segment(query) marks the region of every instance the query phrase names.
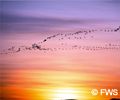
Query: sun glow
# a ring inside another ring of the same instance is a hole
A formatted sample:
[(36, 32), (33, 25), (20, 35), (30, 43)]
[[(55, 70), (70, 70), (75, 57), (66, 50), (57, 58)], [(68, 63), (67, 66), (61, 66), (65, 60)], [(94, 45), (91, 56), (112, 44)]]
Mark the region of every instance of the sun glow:
[(55, 90), (54, 100), (59, 100), (72, 99), (77, 99), (78, 98), (77, 93), (78, 92), (74, 89), (68, 88), (61, 88), (63, 89), (59, 89)]

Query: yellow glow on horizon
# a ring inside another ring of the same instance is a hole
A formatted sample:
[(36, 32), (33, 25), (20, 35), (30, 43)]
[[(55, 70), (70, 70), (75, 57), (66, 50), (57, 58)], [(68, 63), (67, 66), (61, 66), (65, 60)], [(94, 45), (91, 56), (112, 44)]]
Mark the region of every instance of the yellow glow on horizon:
[(62, 88), (60, 89), (56, 89), (55, 92), (54, 96), (54, 100), (58, 100), (71, 99), (78, 99), (77, 90), (76, 90), (72, 88)]

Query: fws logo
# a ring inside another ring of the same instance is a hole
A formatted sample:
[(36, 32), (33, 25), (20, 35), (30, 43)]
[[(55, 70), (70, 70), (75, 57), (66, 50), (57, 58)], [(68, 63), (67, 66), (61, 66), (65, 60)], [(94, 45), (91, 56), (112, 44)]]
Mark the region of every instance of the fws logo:
[(92, 89), (91, 94), (95, 96), (97, 95), (101, 95), (102, 97), (102, 95), (111, 96), (117, 96), (119, 93), (118, 89), (98, 89), (100, 90), (96, 89)]
[(101, 95), (105, 94), (106, 96), (110, 95), (111, 96), (117, 96), (118, 94), (118, 90), (116, 89), (100, 89), (100, 93)]

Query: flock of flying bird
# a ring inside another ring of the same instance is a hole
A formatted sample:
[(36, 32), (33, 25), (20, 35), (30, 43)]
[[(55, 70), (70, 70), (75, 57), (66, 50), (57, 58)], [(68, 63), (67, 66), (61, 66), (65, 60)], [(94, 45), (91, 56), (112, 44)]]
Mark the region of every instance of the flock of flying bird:
[[(64, 42), (66, 41), (62, 41), (65, 40), (69, 41), (72, 40), (72, 41), (79, 40), (83, 40), (83, 41), (87, 39), (88, 38), (90, 39), (95, 38), (93, 34), (91, 33), (100, 32), (119, 32), (120, 34), (120, 25), (118, 28), (112, 29), (96, 29), (88, 30), (84, 29), (86, 30), (81, 30), (76, 32), (68, 33), (60, 33), (52, 35), (47, 37), (41, 41), (40, 42), (31, 44), (31, 46), (18, 46), (20, 47), (13, 46), (0, 52), (0, 54), (7, 54), (16, 53), (27, 50), (33, 50), (48, 51), (66, 50), (72, 50), (74, 49), (91, 51), (106, 50), (120, 50), (120, 43), (118, 44), (109, 43), (102, 46), (98, 45), (98, 46), (82, 45), (81, 44), (79, 45), (76, 43), (75, 45), (69, 46), (67, 47), (66, 45), (68, 44)], [(46, 42), (47, 43), (49, 44), (49, 41), (54, 39), (57, 39), (57, 41), (60, 41), (61, 45), (56, 47), (45, 47)]]

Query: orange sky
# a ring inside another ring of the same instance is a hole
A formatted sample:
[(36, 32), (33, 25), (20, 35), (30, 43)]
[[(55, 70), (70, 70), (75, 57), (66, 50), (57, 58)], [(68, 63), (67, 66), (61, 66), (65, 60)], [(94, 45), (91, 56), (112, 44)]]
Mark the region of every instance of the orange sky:
[[(4, 98), (8, 99), (9, 100), (59, 100), (61, 99), (56, 99), (58, 95), (62, 95), (62, 92), (64, 95), (64, 91), (58, 92), (57, 94), (57, 91), (66, 89), (70, 90), (73, 95), (76, 99), (81, 100), (108, 100), (113, 97), (119, 97), (119, 95), (117, 96), (100, 96), (100, 94), (99, 93), (96, 97), (91, 94), (91, 90), (95, 88), (99, 90), (103, 88), (107, 89), (111, 88), (109, 89), (115, 88), (119, 90), (120, 88), (120, 83), (119, 79), (120, 75), (119, 71), (120, 69), (119, 64), (120, 66), (119, 58), (120, 60), (120, 56), (119, 50), (108, 50), (94, 51), (90, 51), (75, 49), (71, 49), (73, 50), (67, 50), (49, 51), (43, 52), (45, 51), (34, 50), (27, 52), (29, 51), (23, 51), (19, 53), (4, 55), (2, 55), (1, 63), (3, 67), (2, 68), (3, 92)], [(100, 40), (104, 42), (99, 42), (96, 38), (94, 44), (92, 40), (82, 40), (78, 42), (78, 40), (75, 40), (74, 43), (71, 41), (63, 40), (63, 42), (68, 43), (70, 45), (66, 47), (68, 48), (73, 44), (78, 44), (78, 45), (83, 42), (84, 45), (96, 45), (97, 43), (103, 45), (106, 43), (104, 38)], [(50, 40), (52, 41), (45, 44), (45, 46), (47, 46), (54, 47), (59, 46), (59, 42), (54, 42), (54, 40)], [(113, 43), (117, 43), (114, 38), (111, 42)], [(111, 37), (107, 37), (108, 40)], [(99, 34), (101, 33), (97, 33), (95, 34)], [(71, 90), (73, 89), (74, 91)]]
[[(1, 80), (2, 84), (0, 93), (3, 100), (61, 100), (66, 99), (89, 100), (110, 100), (110, 98), (120, 98), (120, 93), (116, 96), (110, 96), (100, 95), (100, 89), (118, 89), (120, 92), (120, 12), (120, 0), (4, 0), (0, 0), (0, 53), (0, 60)], [(99, 92), (97, 96), (93, 96), (91, 93), (91, 89), (98, 89)]]

